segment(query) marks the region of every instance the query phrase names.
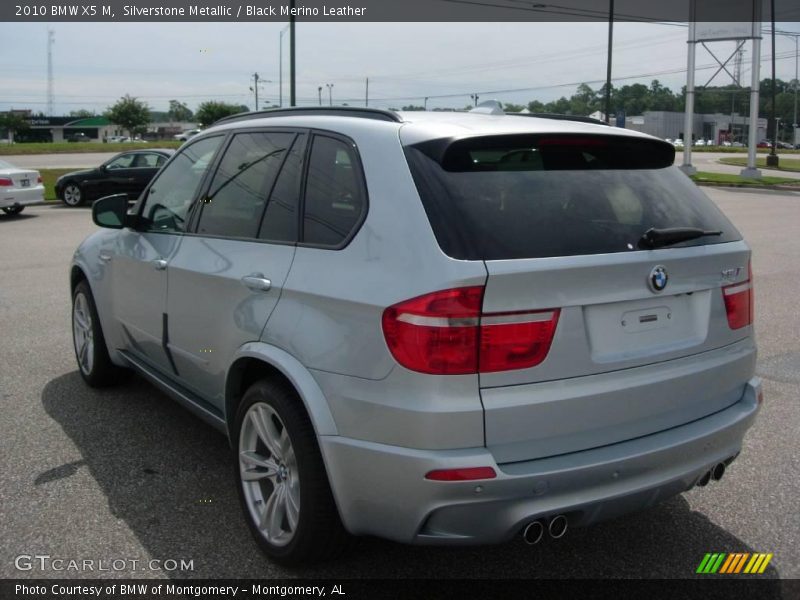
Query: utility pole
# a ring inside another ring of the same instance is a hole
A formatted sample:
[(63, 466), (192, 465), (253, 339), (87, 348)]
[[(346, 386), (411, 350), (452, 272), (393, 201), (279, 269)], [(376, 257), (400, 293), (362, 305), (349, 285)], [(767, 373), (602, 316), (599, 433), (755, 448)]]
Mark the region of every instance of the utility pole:
[(800, 143), (797, 133), (798, 123), (798, 40), (800, 35), (795, 35), (794, 39), (795, 43), (795, 67), (794, 90), (794, 106), (793, 129), (794, 138), (791, 143), (796, 144)]
[(471, 94), (470, 97), (473, 101), (475, 107), (477, 107), (479, 98), (479, 96), (476, 92), (475, 94)]
[(258, 111), (259, 109), (258, 90), (259, 80), (259, 76), (257, 72), (252, 75), (254, 81), (254, 85), (249, 90), (254, 91), (255, 97), (255, 110)]
[(329, 105), (332, 106), (332, 90), (334, 86), (334, 84), (330, 83), (331, 84), (326, 84), (327, 90), (328, 88), (329, 98)]
[(427, 104), (429, 97), (424, 97), (424, 110), (427, 111)]
[(319, 106), (322, 106), (322, 86), (319, 86), (318, 89), (319, 102)]
[(369, 79), (367, 76), (366, 80), (365, 97), (365, 106), (368, 107), (369, 105)]
[(605, 119), (607, 123), (610, 117), (611, 105), (611, 85), (612, 63), (613, 26), (614, 12), (614, 0), (609, 0), (608, 39), (607, 64), (607, 71), (605, 95)]
[(47, 34), (48, 36), (47, 47), (47, 110), (48, 116), (54, 116), (54, 86), (53, 63), (53, 45), (55, 42), (55, 31), (48, 29)]
[(296, 44), (295, 19), (294, 15), (296, 0), (291, 0), (290, 3), (290, 82), (290, 106), (296, 106)]
[(772, 52), (771, 63), (772, 72), (771, 91), (771, 103), (770, 120), (773, 125), (773, 136), (770, 154), (767, 157), (766, 164), (770, 167), (777, 167), (779, 164), (779, 158), (776, 153), (776, 148), (778, 133), (778, 123), (776, 119), (776, 83), (775, 30), (775, 0), (771, 0), (771, 48)]

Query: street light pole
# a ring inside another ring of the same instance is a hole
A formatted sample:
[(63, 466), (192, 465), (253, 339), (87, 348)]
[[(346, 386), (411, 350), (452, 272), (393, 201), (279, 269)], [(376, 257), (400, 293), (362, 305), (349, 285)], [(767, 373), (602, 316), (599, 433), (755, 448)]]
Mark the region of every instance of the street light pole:
[(771, 0), (771, 39), (772, 55), (771, 60), (772, 72), (771, 95), (771, 112), (770, 120), (773, 124), (774, 129), (770, 155), (767, 156), (766, 165), (772, 167), (777, 167), (779, 164), (779, 159), (776, 153), (777, 137), (778, 133), (777, 129), (776, 112), (776, 73), (775, 40), (775, 0)]
[(605, 119), (607, 123), (610, 117), (611, 103), (611, 85), (612, 63), (613, 26), (614, 10), (614, 0), (609, 0), (608, 39), (607, 72), (605, 95)]
[(794, 106), (793, 129), (794, 138), (792, 141), (793, 144), (799, 144), (797, 133), (798, 123), (798, 40), (800, 35), (795, 35), (795, 45), (796, 49), (795, 64), (794, 93)]
[(326, 84), (327, 89), (328, 87), (329, 99), (329, 105), (332, 106), (332, 90), (334, 86), (334, 84), (330, 83), (332, 84)]
[(283, 106), (282, 102), (283, 78), (282, 74), (283, 70), (282, 49), (282, 40), (284, 35), (288, 29), (290, 25), (286, 25), (280, 32), (279, 37), (279, 106), (282, 107)]
[(296, 0), (292, 0), (290, 2), (290, 61), (290, 106), (296, 106), (296, 50), (295, 19), (294, 15)]
[(319, 106), (322, 106), (322, 95), (321, 97), (322, 90), (322, 86), (319, 86), (318, 88)]

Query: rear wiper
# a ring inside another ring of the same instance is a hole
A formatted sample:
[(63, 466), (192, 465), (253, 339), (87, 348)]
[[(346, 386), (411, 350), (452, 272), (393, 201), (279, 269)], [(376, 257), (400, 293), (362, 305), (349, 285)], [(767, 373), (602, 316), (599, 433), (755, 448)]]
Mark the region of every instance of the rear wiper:
[(674, 228), (651, 228), (644, 232), (638, 242), (639, 249), (652, 249), (659, 248), (707, 236), (720, 236), (724, 232), (717, 230), (710, 231), (692, 227), (676, 227)]

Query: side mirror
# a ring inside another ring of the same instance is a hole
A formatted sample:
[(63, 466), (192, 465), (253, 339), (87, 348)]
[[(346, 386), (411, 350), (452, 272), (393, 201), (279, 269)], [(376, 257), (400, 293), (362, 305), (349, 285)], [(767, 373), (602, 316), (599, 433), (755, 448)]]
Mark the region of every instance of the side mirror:
[(129, 223), (128, 214), (129, 204), (127, 194), (117, 194), (102, 198), (96, 201), (92, 208), (92, 218), (94, 223), (101, 227), (115, 229), (121, 229)]

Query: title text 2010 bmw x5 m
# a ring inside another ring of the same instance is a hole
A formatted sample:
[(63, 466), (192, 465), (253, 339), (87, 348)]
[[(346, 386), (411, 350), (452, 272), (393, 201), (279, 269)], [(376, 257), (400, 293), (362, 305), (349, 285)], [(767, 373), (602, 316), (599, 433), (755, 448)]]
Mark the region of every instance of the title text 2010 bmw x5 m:
[(235, 457), (235, 479), (248, 525), (267, 555), (287, 563), (319, 559), (339, 550), (349, 534), (370, 534), (412, 544), (499, 543), (523, 532), (528, 542), (644, 507), (721, 476), (742, 448), (742, 441), (763, 399), (755, 365), (750, 249), (727, 218), (673, 165), (674, 147), (649, 136), (596, 124), (502, 114), (487, 106), (474, 113), (396, 113), (365, 109), (296, 109), (247, 114), (227, 119), (193, 138), (164, 166), (131, 210), (122, 196), (96, 202), (92, 216), (101, 227), (76, 250), (71, 269), (74, 343), (81, 375), (92, 387), (112, 383), (121, 367), (133, 369), (229, 436)]

